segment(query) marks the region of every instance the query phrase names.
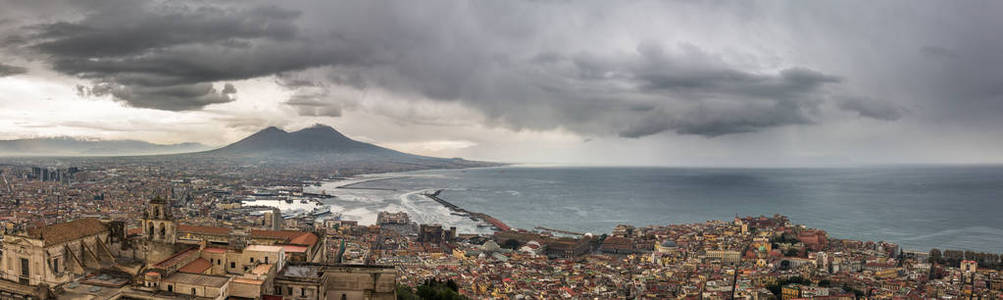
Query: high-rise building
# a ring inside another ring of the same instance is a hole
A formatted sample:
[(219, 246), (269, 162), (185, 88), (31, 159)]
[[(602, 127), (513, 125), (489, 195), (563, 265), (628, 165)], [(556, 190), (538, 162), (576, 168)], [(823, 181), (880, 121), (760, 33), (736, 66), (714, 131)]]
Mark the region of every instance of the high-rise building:
[(282, 227), (283, 222), (281, 212), (278, 208), (274, 208), (271, 210), (265, 211), (263, 215), (263, 224), (262, 224), (265, 229), (272, 230), (281, 230), (283, 226)]

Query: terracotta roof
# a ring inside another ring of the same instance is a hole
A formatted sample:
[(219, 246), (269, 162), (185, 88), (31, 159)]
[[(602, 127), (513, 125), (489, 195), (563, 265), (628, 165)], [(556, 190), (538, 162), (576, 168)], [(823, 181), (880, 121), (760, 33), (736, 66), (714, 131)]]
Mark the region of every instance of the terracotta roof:
[(315, 234), (306, 232), (289, 241), (291, 244), (300, 245), (308, 245), (313, 246), (319, 239)]
[(154, 263), (154, 267), (166, 269), (176, 265), (185, 260), (185, 258), (191, 255), (198, 253), (198, 247), (193, 247), (177, 253), (155, 264)]
[(211, 267), (211, 263), (207, 260), (203, 258), (199, 258), (179, 269), (179, 272), (201, 274)]
[(251, 236), (254, 238), (270, 238), (275, 239), (288, 240), (294, 238), (302, 232), (294, 231), (283, 231), (261, 230), (251, 230)]
[(229, 235), (233, 230), (229, 228), (220, 227), (200, 226), (185, 225), (179, 224), (178, 227), (178, 232), (185, 232), (206, 234), (221, 235)]
[[(265, 282), (264, 281), (245, 278), (234, 278), (232, 281), (236, 283), (250, 284), (253, 285), (261, 285)], [(266, 299), (268, 298), (263, 298)]]
[(282, 231), (260, 230), (251, 230), (251, 238), (266, 238), (282, 240), (283, 242), (298, 245), (311, 246), (315, 244), (319, 239), (316, 235), (310, 232), (292, 231)]
[(308, 248), (303, 246), (283, 245), (282, 248), (288, 253), (305, 253), (307, 249)]
[(259, 275), (267, 274), (270, 269), (271, 269), (273, 265), (271, 264), (260, 264), (255, 267), (251, 272), (252, 274)]
[(28, 231), (28, 238), (44, 240), (46, 246), (57, 244), (82, 238), (107, 231), (107, 227), (97, 219), (91, 218), (86, 218), (64, 223), (59, 223), (35, 228)]
[(230, 278), (222, 276), (215, 276), (198, 274), (182, 273), (174, 273), (163, 281), (169, 283), (178, 283), (197, 286), (217, 287), (221, 287), (231, 280)]
[(226, 252), (226, 249), (222, 248), (206, 248), (202, 251), (210, 253), (217, 253), (217, 254)]
[(606, 249), (629, 250), (633, 249), (633, 240), (627, 238), (611, 236), (606, 238), (601, 245), (601, 248)]

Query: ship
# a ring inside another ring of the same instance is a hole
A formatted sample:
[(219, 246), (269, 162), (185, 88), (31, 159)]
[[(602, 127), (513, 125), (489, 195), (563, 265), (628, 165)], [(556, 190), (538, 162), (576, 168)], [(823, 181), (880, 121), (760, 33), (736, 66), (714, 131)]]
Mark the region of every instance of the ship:
[(330, 206), (324, 205), (323, 206), (319, 206), (313, 209), (313, 210), (310, 215), (316, 216), (320, 216), (328, 214), (332, 213), (331, 212)]

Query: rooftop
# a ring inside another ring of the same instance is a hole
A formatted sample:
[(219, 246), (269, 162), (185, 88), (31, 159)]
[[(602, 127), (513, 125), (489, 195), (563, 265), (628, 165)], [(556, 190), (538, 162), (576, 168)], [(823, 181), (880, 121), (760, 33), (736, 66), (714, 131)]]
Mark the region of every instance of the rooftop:
[(281, 246), (259, 245), (249, 245), (243, 250), (245, 251), (249, 251), (270, 252), (279, 252), (283, 250), (283, 246)]
[(300, 277), (319, 277), (323, 272), (324, 266), (320, 265), (287, 265), (281, 273), (281, 276)]
[(285, 245), (280, 246), (285, 250), (286, 253), (305, 253), (307, 249), (308, 248), (303, 246)]
[(316, 235), (310, 232), (294, 231), (286, 231), (258, 230), (251, 230), (251, 238), (260, 238), (277, 239), (282, 240), (287, 243), (298, 245), (311, 246), (315, 244), (319, 239)]
[(178, 264), (183, 261), (187, 257), (191, 255), (198, 255), (198, 247), (192, 247), (177, 253), (155, 264), (154, 263), (154, 267), (166, 269)]
[(205, 275), (199, 274), (179, 273), (175, 273), (165, 279), (166, 282), (172, 282), (192, 285), (214, 287), (221, 287), (227, 283), (230, 279), (229, 277)]
[(79, 239), (102, 232), (107, 231), (107, 227), (97, 219), (91, 218), (74, 220), (70, 222), (54, 224), (35, 228), (28, 230), (27, 237), (31, 238), (44, 240), (46, 246), (48, 246)]
[(220, 227), (200, 226), (196, 226), (179, 224), (177, 227), (178, 232), (185, 232), (206, 234), (221, 235), (229, 235), (233, 230), (229, 228)]
[(179, 272), (191, 273), (200, 274), (204, 272), (211, 267), (212, 264), (207, 260), (203, 258), (199, 258), (179, 269)]

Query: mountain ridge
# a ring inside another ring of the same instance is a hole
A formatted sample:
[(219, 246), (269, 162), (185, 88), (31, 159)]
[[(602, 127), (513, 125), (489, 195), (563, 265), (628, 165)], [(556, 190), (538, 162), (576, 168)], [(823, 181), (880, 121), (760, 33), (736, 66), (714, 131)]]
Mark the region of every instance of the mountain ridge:
[(335, 152), (348, 153), (364, 151), (387, 151), (405, 154), (398, 151), (354, 140), (342, 134), (332, 127), (321, 124), (317, 124), (297, 131), (290, 132), (274, 127), (268, 127), (226, 146), (205, 152), (220, 154), (252, 154), (256, 152), (283, 152), (316, 153)]
[(351, 139), (332, 127), (320, 123), (300, 130), (289, 132), (276, 127), (267, 127), (227, 146), (199, 153), (185, 154), (199, 157), (232, 160), (241, 160), (247, 162), (292, 165), (309, 168), (340, 168), (363, 169), (373, 171), (390, 171), (447, 168), (459, 168), (493, 166), (501, 164), (466, 160), (461, 158), (440, 158), (411, 154)]
[(137, 140), (126, 139), (122, 140), (107, 140), (70, 137), (44, 137), (35, 138), (0, 140), (0, 156), (115, 156), (172, 154), (196, 152), (211, 149), (211, 147), (197, 143), (158, 144)]

